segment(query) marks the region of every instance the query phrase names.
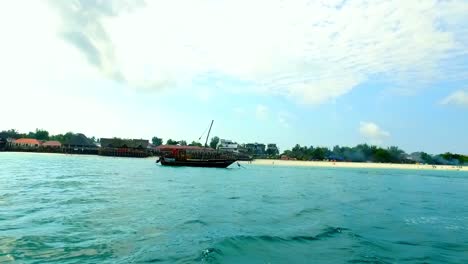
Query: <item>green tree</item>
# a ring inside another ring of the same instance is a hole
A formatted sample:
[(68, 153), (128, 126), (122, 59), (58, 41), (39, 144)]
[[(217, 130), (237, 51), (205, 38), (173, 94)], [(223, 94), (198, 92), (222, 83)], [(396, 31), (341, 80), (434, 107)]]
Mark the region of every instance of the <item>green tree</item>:
[[(52, 135), (49, 136), (49, 140), (52, 140), (61, 142), (62, 144), (68, 141), (73, 137), (74, 133), (72, 132), (67, 132), (66, 134), (62, 134)], [(99, 142), (98, 139), (96, 139), (93, 136), (92, 141), (94, 138), (96, 141), (94, 142)]]
[(18, 131), (14, 129), (9, 129), (11, 130), (5, 130), (0, 132), (0, 138), (13, 138), (17, 139), (22, 137), (22, 136)]
[(154, 146), (158, 146), (162, 145), (163, 141), (163, 139), (155, 136), (155, 137), (152, 138), (152, 143)]
[(49, 132), (45, 130), (41, 129), (36, 129), (35, 133), (34, 134), (34, 138), (38, 140), (49, 140)]
[(35, 132), (30, 132), (32, 131), (28, 132), (29, 133), (25, 136), (28, 138), (34, 138), (35, 140), (36, 136)]
[(211, 139), (209, 146), (214, 149), (216, 149), (220, 139), (218, 139), (220, 138), (216, 136), (212, 138)]
[(387, 163), (391, 162), (392, 158), (391, 154), (387, 150), (380, 148), (378, 148), (373, 155), (373, 161), (378, 162), (382, 162)]
[(391, 161), (391, 162), (400, 163), (404, 161), (405, 161), (406, 157), (406, 153), (402, 150), (395, 146), (392, 146), (387, 149), (390, 155)]
[(312, 154), (312, 158), (316, 160), (324, 160), (326, 156), (329, 151), (328, 148), (322, 147), (318, 147), (314, 149), (313, 150), (311, 154)]
[(166, 143), (168, 145), (177, 145), (178, 143), (178, 141), (175, 141), (171, 139), (168, 139)]
[(268, 156), (275, 156), (279, 154), (279, 150), (277, 148), (273, 149), (275, 148), (267, 148), (266, 152)]
[(64, 135), (62, 134), (59, 134), (55, 135), (51, 135), (49, 138), (49, 139), (54, 141), (58, 141), (62, 143), (64, 142)]
[(195, 141), (191, 141), (193, 142), (188, 145), (191, 146), (196, 146), (200, 147), (204, 146), (200, 143)]
[(420, 156), (424, 163), (430, 164), (434, 164), (435, 163), (433, 157), (430, 155), (424, 152), (423, 153), (422, 151)]
[(67, 132), (63, 137), (63, 141), (66, 142), (70, 141), (74, 136), (74, 133), (72, 132)]
[(184, 140), (180, 140), (179, 143), (180, 146), (187, 146), (187, 142)]

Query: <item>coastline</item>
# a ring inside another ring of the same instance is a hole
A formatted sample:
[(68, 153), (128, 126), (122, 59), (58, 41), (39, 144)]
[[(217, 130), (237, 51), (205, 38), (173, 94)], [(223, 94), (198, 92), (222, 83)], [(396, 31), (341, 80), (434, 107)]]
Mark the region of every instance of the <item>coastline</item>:
[(244, 164), (258, 165), (265, 166), (282, 166), (305, 167), (326, 167), (333, 168), (331, 167), (342, 168), (363, 168), (386, 169), (396, 169), (419, 170), (434, 170), (457, 171), (468, 171), (468, 166), (441, 165), (408, 164), (400, 164), (361, 162), (342, 162), (320, 161), (307, 161), (285, 160), (257, 159), (256, 159), (251, 162), (245, 161), (239, 161), (239, 163)]
[[(468, 171), (468, 166), (440, 165), (416, 164), (379, 163), (367, 162), (343, 162), (321, 161), (310, 161), (288, 160), (264, 159), (257, 159), (250, 161), (237, 161), (241, 164), (245, 165), (272, 166), (279, 167), (283, 166), (298, 167), (312, 167), (335, 168), (346, 168), (389, 169), (419, 170), (429, 170), (452, 171)], [(111, 157), (112, 158), (133, 158), (131, 157), (104, 156), (95, 154), (72, 154), (64, 153), (42, 152), (31, 152), (1, 151), (0, 153), (29, 153), (47, 155), (83, 156)], [(147, 157), (142, 157), (139, 159), (156, 159), (158, 156), (149, 156)]]

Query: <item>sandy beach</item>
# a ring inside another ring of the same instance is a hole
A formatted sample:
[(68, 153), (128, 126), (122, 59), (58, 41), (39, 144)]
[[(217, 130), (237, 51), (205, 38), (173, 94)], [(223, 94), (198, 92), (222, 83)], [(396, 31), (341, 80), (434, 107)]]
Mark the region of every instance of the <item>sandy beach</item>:
[(468, 171), (468, 166), (465, 166), (439, 165), (407, 164), (374, 163), (343, 162), (319, 161), (305, 161), (283, 160), (256, 159), (251, 162), (244, 161), (239, 163), (246, 164), (260, 165), (277, 166), (296, 166), (319, 167), (326, 167), (349, 168), (371, 168), (394, 169), (400, 169), (423, 170), (439, 170), (462, 171)]

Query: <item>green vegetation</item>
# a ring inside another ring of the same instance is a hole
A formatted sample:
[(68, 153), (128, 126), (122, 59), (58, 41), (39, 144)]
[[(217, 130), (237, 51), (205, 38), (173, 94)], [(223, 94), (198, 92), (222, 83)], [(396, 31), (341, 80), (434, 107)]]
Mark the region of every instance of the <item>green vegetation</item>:
[(278, 152), (280, 151), (276, 151), (268, 149), (267, 148), (266, 152), (268, 156), (276, 156), (280, 154)]
[(9, 129), (11, 130), (5, 130), (0, 132), (0, 138), (14, 138), (16, 139), (27, 136), (24, 134), (20, 134), (17, 130), (13, 129)]
[(0, 137), (3, 138), (32, 138), (40, 140), (49, 140), (49, 132), (45, 130), (37, 129), (33, 132), (29, 132), (28, 134), (23, 133), (19, 133), (18, 131), (14, 129), (10, 129), (10, 130), (1, 131), (0, 133)]
[(453, 154), (449, 152), (447, 152), (445, 153), (440, 155), (443, 159), (448, 160), (459, 160), (461, 164), (468, 164), (468, 156), (457, 154)]
[(188, 145), (191, 146), (196, 146), (200, 147), (204, 146), (200, 143), (195, 141), (191, 141), (193, 142)]
[(178, 145), (179, 143), (180, 142), (170, 139), (169, 138), (166, 142), (166, 145)]
[(29, 132), (28, 137), (37, 139), (38, 140), (49, 140), (49, 132), (45, 130), (40, 129), (36, 129), (36, 131), (34, 132)]
[[(25, 133), (20, 133), (16, 130), (15, 129), (11, 129), (9, 130), (5, 130), (0, 132), (0, 138), (12, 138), (16, 139), (23, 138), (33, 138), (39, 140), (44, 140), (42, 141), (51, 140), (58, 141), (62, 143), (72, 138), (73, 134), (72, 132), (68, 132), (65, 134), (50, 135), (48, 131), (46, 130), (41, 129), (37, 129), (33, 132)], [(95, 137), (91, 138), (92, 139)]]
[(216, 137), (211, 138), (211, 140), (209, 144), (210, 147), (214, 149), (216, 149), (217, 146), (220, 140), (219, 137), (215, 136)]
[[(354, 147), (347, 147), (335, 146), (331, 149), (325, 147), (301, 146), (298, 144), (290, 150), (283, 151), (282, 155), (295, 159), (302, 160), (334, 160), (339, 161), (362, 162), (399, 163), (420, 163), (438, 165), (457, 165), (468, 164), (468, 156), (464, 155), (447, 152), (442, 154), (433, 155), (423, 152), (417, 152), (409, 154), (397, 147), (393, 146), (386, 148), (365, 144), (360, 144)], [(0, 139), (15, 138), (32, 138), (45, 141), (50, 140), (58, 141), (62, 143), (69, 141), (77, 135), (72, 132), (68, 132), (64, 134), (51, 135), (47, 130), (37, 129), (33, 132), (25, 133), (21, 133), (14, 129), (0, 131)], [(279, 151), (275, 144), (269, 144), (265, 151), (265, 144), (246, 144), (240, 145), (239, 149), (244, 149), (243, 153), (254, 156), (266, 158), (279, 158)], [(204, 146), (199, 142), (193, 141), (189, 144), (184, 140), (176, 141), (169, 138), (166, 142), (167, 145), (196, 146)], [(209, 146), (215, 150), (220, 140), (218, 136), (211, 138)], [(153, 145), (157, 146), (162, 145), (164, 139), (154, 136), (152, 140)], [(94, 136), (89, 139), (94, 142), (100, 142)]]
[(155, 136), (155, 137), (152, 138), (152, 144), (155, 146), (159, 146), (163, 144), (163, 139)]
[(74, 134), (71, 132), (67, 132), (66, 134), (62, 134), (54, 135), (50, 136), (49, 139), (52, 140), (58, 141), (62, 143), (66, 142), (72, 139), (72, 138)]
[(395, 146), (384, 148), (365, 144), (361, 144), (354, 147), (344, 147), (336, 146), (331, 149), (324, 147), (303, 146), (297, 145), (290, 150), (286, 150), (283, 155), (300, 160), (334, 160), (339, 161), (362, 162), (396, 163), (419, 163), (445, 165), (451, 165), (468, 164), (468, 156), (457, 154), (448, 153), (437, 155), (431, 155), (424, 152), (416, 152), (408, 155), (402, 150)]

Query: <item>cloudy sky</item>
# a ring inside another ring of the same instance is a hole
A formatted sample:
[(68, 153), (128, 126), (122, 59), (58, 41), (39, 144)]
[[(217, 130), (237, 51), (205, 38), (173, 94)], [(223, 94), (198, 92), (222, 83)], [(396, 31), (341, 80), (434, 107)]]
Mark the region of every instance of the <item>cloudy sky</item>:
[(104, 1), (92, 0), (58, 1), (11, 0), (2, 2), (0, 13), (0, 96), (1, 130), (15, 128), (23, 132), (43, 128), (53, 133), (82, 132), (90, 136), (107, 137), (111, 136), (149, 138), (155, 135), (165, 138), (197, 140), (212, 119), (216, 120), (212, 134), (242, 142), (277, 142), (283, 150), (295, 144), (321, 146), (352, 145), (364, 142), (385, 146), (397, 145), (408, 151), (424, 150), (433, 153), (447, 151), (468, 153), (468, 15), (468, 1), (403, 0), (399, 1), (324, 0), (320, 1), (239, 0), (233, 1), (198, 0), (190, 1)]

